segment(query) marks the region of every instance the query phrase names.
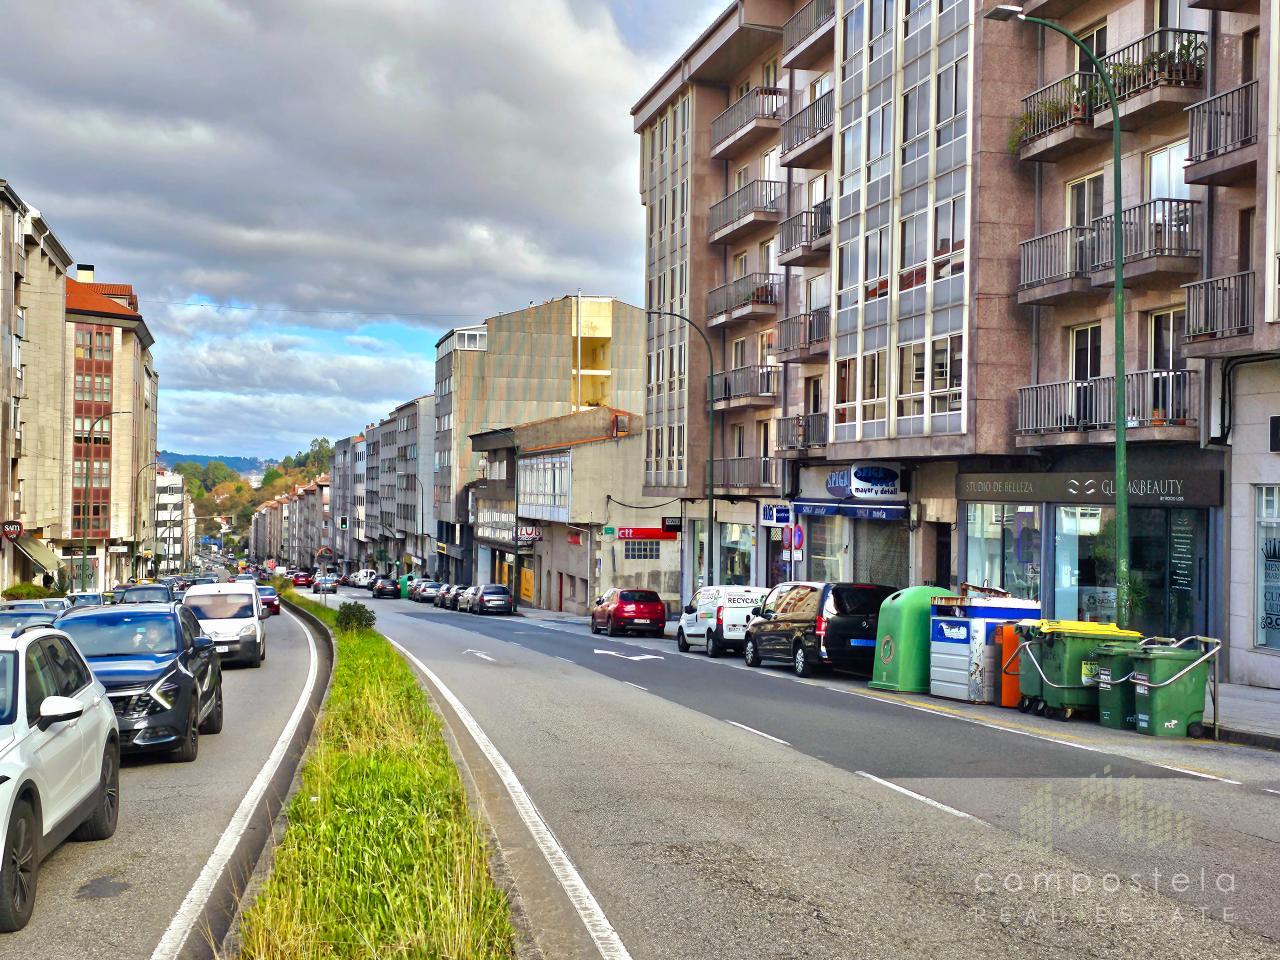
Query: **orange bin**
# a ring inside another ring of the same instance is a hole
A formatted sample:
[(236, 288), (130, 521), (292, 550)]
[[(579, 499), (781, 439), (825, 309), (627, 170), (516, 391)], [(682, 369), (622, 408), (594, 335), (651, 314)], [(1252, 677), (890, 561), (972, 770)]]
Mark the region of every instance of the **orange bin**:
[[(1021, 698), (1019, 676), (1019, 658), (1015, 657), (1007, 669), (1003, 669), (1000, 677), (999, 706), (1012, 708), (1017, 707)], [(1013, 656), (1020, 643), (1014, 623), (1000, 625), (996, 629), (996, 642), (998, 647), (1001, 667)]]

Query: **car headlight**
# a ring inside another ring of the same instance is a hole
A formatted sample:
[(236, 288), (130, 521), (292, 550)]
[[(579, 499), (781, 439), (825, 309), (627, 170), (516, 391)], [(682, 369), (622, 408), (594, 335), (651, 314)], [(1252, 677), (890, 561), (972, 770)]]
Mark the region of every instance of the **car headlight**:
[(257, 628), (253, 623), (242, 628), (239, 632), (238, 636), (242, 638), (256, 636)]
[(166, 709), (172, 709), (182, 685), (177, 668), (175, 668), (163, 675), (147, 692), (152, 699), (159, 703)]

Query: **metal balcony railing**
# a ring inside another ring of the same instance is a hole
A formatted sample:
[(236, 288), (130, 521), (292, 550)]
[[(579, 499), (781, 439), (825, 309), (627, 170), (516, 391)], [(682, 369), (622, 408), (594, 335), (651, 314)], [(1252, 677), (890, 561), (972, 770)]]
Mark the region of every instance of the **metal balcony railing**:
[(754, 120), (764, 118), (781, 118), (787, 110), (788, 101), (785, 89), (772, 87), (756, 87), (732, 104), (711, 122), (712, 146), (728, 139)]
[(719, 372), (712, 375), (712, 396), (714, 401), (724, 401), (746, 397), (768, 397), (777, 395), (779, 366), (765, 364), (744, 366), (727, 371)]
[(1072, 226), (1020, 243), (1020, 288), (1024, 289), (1084, 275), (1089, 272), (1092, 252), (1092, 231), (1091, 227)]
[[(1112, 376), (1034, 385), (1019, 388), (1017, 430), (1021, 433), (1039, 433), (1114, 428), (1114, 380)], [(1131, 427), (1177, 425), (1194, 425), (1198, 422), (1199, 404), (1199, 379), (1197, 371), (1185, 370), (1149, 370), (1130, 373), (1126, 375), (1126, 403), (1127, 425)]]
[(787, 20), (783, 27), (783, 54), (788, 53), (817, 31), (817, 30), (835, 17), (835, 0), (812, 0)]
[(1254, 80), (1188, 107), (1189, 121), (1189, 162), (1200, 162), (1216, 156), (1257, 142), (1258, 126), (1258, 81)]
[(796, 450), (826, 446), (828, 437), (828, 415), (824, 412), (820, 412), (776, 419), (777, 448), (784, 450)]
[(834, 91), (825, 94), (784, 122), (782, 126), (782, 152), (786, 153), (800, 146), (832, 126), (834, 121)]
[(1255, 272), (1250, 271), (1209, 279), (1182, 285), (1186, 292), (1186, 338), (1228, 336), (1248, 334), (1252, 331), (1255, 283)]
[[(1160, 28), (1102, 58), (1111, 76), (1118, 99), (1122, 100), (1148, 89), (1162, 85), (1199, 86), (1203, 84), (1207, 52), (1206, 36), (1202, 31)], [(1093, 87), (1095, 108), (1106, 109), (1106, 96), (1099, 82)]]
[[(1152, 256), (1198, 257), (1201, 251), (1199, 201), (1180, 199), (1156, 199), (1122, 210), (1121, 215), (1125, 262)], [(1110, 269), (1113, 265), (1112, 238), (1112, 214), (1092, 221), (1092, 270)]]
[(707, 311), (709, 317), (714, 317), (753, 303), (758, 304), (776, 305), (780, 302), (784, 278), (782, 274), (762, 273), (752, 273), (709, 291)]
[(1072, 123), (1092, 123), (1095, 100), (1093, 89), (1098, 82), (1095, 74), (1076, 72), (1044, 87), (1023, 98), (1023, 112), (1016, 118), (1010, 146), (1014, 148)]
[(784, 352), (803, 348), (813, 344), (825, 342), (830, 338), (830, 306), (824, 306), (782, 320), (778, 325), (777, 349)]
[(781, 479), (780, 461), (771, 457), (743, 457), (720, 460), (717, 466), (717, 485), (731, 487), (780, 487)]
[(820, 202), (810, 209), (802, 211), (783, 222), (780, 232), (780, 252), (784, 254), (805, 245), (810, 245), (831, 233), (831, 200), (829, 198)]
[(713, 236), (721, 230), (754, 212), (780, 212), (781, 202), (786, 185), (780, 181), (757, 180), (749, 183), (716, 203), (710, 208), (708, 220), (709, 235)]

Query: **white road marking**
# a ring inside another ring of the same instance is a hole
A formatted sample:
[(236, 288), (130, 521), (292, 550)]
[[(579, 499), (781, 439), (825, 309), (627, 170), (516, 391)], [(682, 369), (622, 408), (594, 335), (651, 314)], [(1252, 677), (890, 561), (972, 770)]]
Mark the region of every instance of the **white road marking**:
[(556, 656), (556, 659), (562, 660), (564, 662), (576, 665), (574, 661), (568, 658), (560, 656)]
[(637, 689), (648, 693), (648, 688), (632, 682), (628, 681), (621, 681), (626, 684), (632, 686)]
[(1280, 795), (1280, 790), (1277, 790), (1269, 788), (1263, 788), (1264, 792)]
[(858, 775), (904, 795), (922, 802), (932, 807), (962, 819), (967, 819), (988, 826), (986, 822), (965, 812), (949, 806), (933, 799), (886, 780), (882, 779), (864, 771), (855, 771)]
[(317, 678), (318, 664), (314, 638), (300, 619), (289, 610), (284, 611), (301, 626), (308, 639), (310, 657), (307, 680), (291, 715), (267, 759), (242, 799), (214, 849), (152, 954), (152, 960), (176, 960), (181, 954), (192, 929), (201, 918), (206, 905), (222, 873), (250, 824), (250, 820), (284, 758), (287, 748), (304, 716)]
[(496, 662), (495, 658), (484, 652), (472, 649), (463, 650), (463, 655), (470, 654), (489, 662)]
[(1211, 774), (1173, 765), (1158, 763), (1153, 763), (1153, 765), (1176, 772), (1195, 777), (1213, 780), (1234, 785), (1241, 785), (1240, 781), (1230, 779)]
[(393, 639), (387, 638), (392, 645), (424, 674), (456, 713), (503, 783), (519, 814), (575, 909), (604, 960), (631, 960), (631, 956), (592, 893), (508, 763), (472, 715), (440, 678), (417, 657)]
[(614, 651), (597, 649), (593, 650), (596, 654), (609, 655), (632, 661), (655, 660), (663, 660), (665, 657), (651, 654), (645, 654), (632, 656)]
[(782, 745), (791, 746), (789, 742), (773, 736), (756, 729), (734, 721), (727, 721), (727, 723), (745, 731)]

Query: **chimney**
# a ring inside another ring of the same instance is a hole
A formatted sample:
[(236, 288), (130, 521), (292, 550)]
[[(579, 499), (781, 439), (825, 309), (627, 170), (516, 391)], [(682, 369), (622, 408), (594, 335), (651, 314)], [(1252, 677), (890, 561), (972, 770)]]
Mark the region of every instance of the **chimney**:
[(75, 278), (78, 282), (85, 283), (94, 283), (94, 271), (95, 269), (93, 264), (76, 264), (76, 274)]

